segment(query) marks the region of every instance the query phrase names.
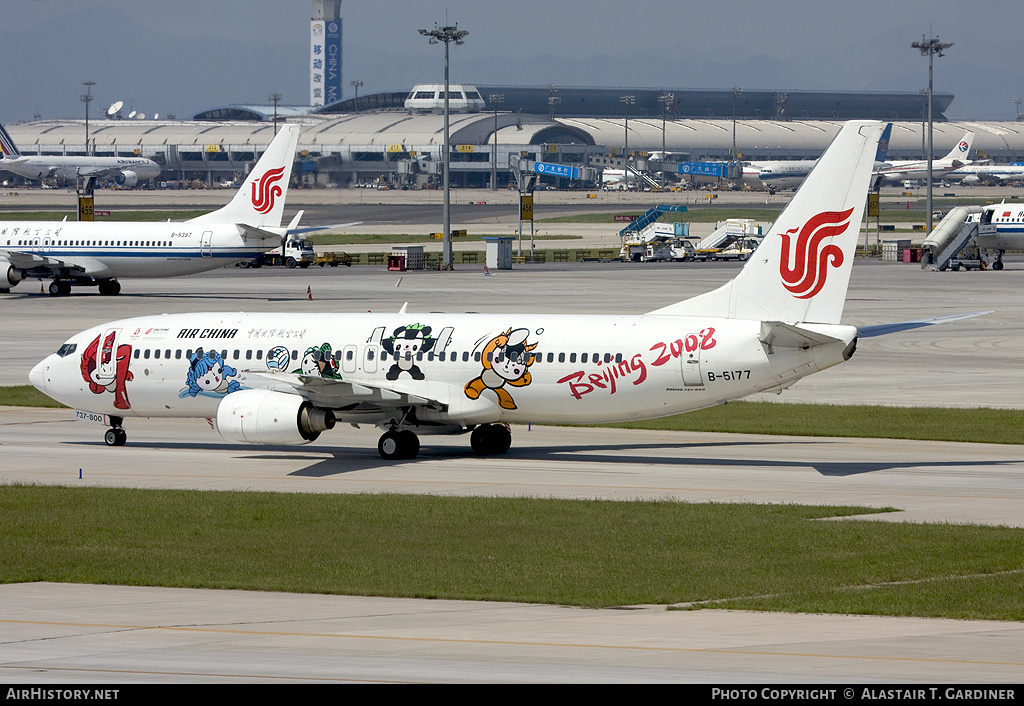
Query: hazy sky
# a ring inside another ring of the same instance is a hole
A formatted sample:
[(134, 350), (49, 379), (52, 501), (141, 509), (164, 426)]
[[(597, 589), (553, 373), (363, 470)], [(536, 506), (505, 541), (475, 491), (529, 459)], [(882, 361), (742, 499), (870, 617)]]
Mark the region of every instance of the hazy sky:
[[(827, 47), (874, 35), (888, 27), (914, 26), (927, 35), (930, 26), (974, 26), (998, 42), (1018, 36), (1024, 8), (1020, 0), (857, 0), (716, 0), (708, 3), (683, 0), (519, 0), (510, 3), (478, 0), (343, 0), (342, 11), (347, 33), (357, 32), (361, 39), (387, 41), (402, 35), (411, 43), (419, 40), (409, 31), (451, 21), (470, 31), (472, 38), (462, 50), (468, 55), (513, 54), (538, 51), (568, 56), (635, 42), (654, 47), (669, 46), (681, 39), (700, 51), (734, 43), (733, 39), (784, 53)], [(95, 6), (116, 7), (141, 26), (183, 37), (213, 34), (272, 44), (305, 37), (309, 30), (295, 19), (312, 8), (309, 0), (29, 0), (0, 0), (6, 31), (19, 31), (74, 10)]]
[[(1023, 0), (859, 0), (716, 0), (708, 3), (679, 0), (522, 0), (498, 3), (482, 0), (343, 0), (345, 86), (356, 77), (366, 82), (361, 92), (408, 89), (416, 82), (441, 80), (443, 51), (418, 35), (416, 30), (448, 22), (470, 32), (465, 45), (452, 48), (452, 79), (496, 84), (724, 88), (739, 85), (753, 88), (916, 91), (927, 84), (927, 62), (909, 43), (933, 34), (957, 44), (936, 65), (936, 91), (956, 93), (955, 107), (965, 116), (1007, 120), (1012, 114), (1011, 98), (1024, 94), (1024, 54), (1018, 34), (1024, 15)], [(186, 100), (189, 86), (166, 85), (161, 88), (168, 99), (178, 91), (178, 104), (157, 109), (181, 114), (231, 102), (262, 102), (268, 90), (230, 79), (257, 63), (249, 59), (276, 52), (289, 58), (280, 76), (269, 76), (265, 83), (296, 105), (308, 97), (308, 74), (305, 70), (311, 0), (0, 0), (0, 37), (26, 37), (39, 27), (71, 15), (66, 32), (85, 25), (80, 14), (85, 9), (111, 8), (120, 12), (139, 29), (82, 55), (60, 56), (62, 43), (39, 37), (32, 62), (19, 70), (31, 74), (50, 55), (64, 62), (51, 79), (33, 77), (28, 98), (45, 117), (80, 113), (72, 86), (90, 77), (120, 95), (128, 89), (115, 85), (121, 71), (138, 96), (142, 76), (161, 77), (155, 62), (178, 61), (194, 83), (194, 105)], [(191, 68), (184, 56), (154, 56), (146, 39), (150, 33), (199, 53), (196, 42), (231, 46), (231, 60), (218, 56), (216, 71)], [(989, 112), (1007, 112), (1005, 116), (974, 115), (985, 97), (994, 97)], [(219, 81), (216, 99), (203, 92), (204, 81)], [(52, 106), (48, 90), (64, 94)]]

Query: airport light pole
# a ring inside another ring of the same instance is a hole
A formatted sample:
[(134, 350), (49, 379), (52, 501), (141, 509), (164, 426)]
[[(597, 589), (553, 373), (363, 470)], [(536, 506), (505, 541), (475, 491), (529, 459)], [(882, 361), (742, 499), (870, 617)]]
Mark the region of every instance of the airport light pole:
[(736, 134), (737, 110), (737, 100), (742, 91), (742, 87), (732, 87), (733, 99), (732, 142), (731, 158), (734, 163), (737, 161)]
[(624, 140), (624, 178), (626, 190), (629, 190), (629, 164), (628, 131), (629, 106), (635, 104), (635, 95), (625, 95), (620, 97), (620, 101), (625, 105)]
[(494, 106), (494, 146), (492, 156), (491, 191), (497, 190), (497, 171), (498, 149), (498, 108), (504, 101), (504, 94), (500, 93), (494, 93), (488, 95), (488, 101)]
[(354, 98), (358, 100), (358, 94), (359, 88), (365, 84), (360, 80), (353, 80), (349, 83), (354, 89)]
[(443, 42), (445, 46), (444, 77), (443, 180), (443, 241), (442, 268), (446, 270), (453, 270), (453, 259), (450, 223), (450, 186), (449, 182), (450, 162), (449, 137), (449, 43), (454, 42), (458, 45), (462, 45), (469, 31), (458, 30), (457, 23), (453, 26), (438, 27), (435, 22), (435, 28), (431, 31), (424, 29), (419, 30), (420, 34), (429, 38), (429, 44)]
[[(668, 109), (675, 99), (674, 93), (667, 92), (660, 95), (658, 99), (662, 106), (663, 129), (662, 132), (662, 162), (665, 163), (666, 141), (666, 122)], [(663, 188), (665, 183), (664, 169), (661, 169), (661, 184)]]
[(91, 95), (91, 87), (96, 83), (90, 80), (86, 80), (82, 85), (86, 86), (86, 93), (80, 96), (80, 101), (85, 103), (85, 152), (86, 156), (90, 156), (89, 139), (90, 141), (89, 126), (89, 106), (93, 99)]
[(278, 127), (278, 104), (282, 97), (279, 93), (274, 92), (268, 95), (268, 100), (272, 102), (274, 106), (274, 134), (277, 135)]
[(1022, 102), (1022, 99), (1018, 97), (1018, 98), (1011, 99), (1015, 106), (1015, 122), (1021, 122), (1020, 106)]
[(935, 55), (944, 56), (942, 51), (954, 45), (951, 43), (941, 43), (938, 37), (927, 39), (922, 35), (922, 42), (912, 42), (912, 48), (918, 49), (922, 55), (928, 56), (929, 62), (928, 95), (928, 135), (926, 151), (927, 163), (926, 233), (930, 234), (933, 226), (932, 211), (933, 189), (933, 177), (932, 173), (933, 159), (933, 64)]

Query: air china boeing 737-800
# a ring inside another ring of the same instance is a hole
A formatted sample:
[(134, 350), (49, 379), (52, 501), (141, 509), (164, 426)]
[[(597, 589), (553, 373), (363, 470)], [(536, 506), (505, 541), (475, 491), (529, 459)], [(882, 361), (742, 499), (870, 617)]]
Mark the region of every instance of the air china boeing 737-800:
[[(98, 285), (100, 294), (115, 295), (120, 292), (119, 279), (170, 277), (206, 271), (249, 260), (281, 244), (288, 231), (281, 224), (298, 137), (299, 126), (286, 124), (272, 141), (230, 203), (221, 209), (184, 222), (110, 223), (87, 221), (34, 221), (0, 223), (0, 292), (9, 292), (10, 288), (29, 278), (50, 279), (49, 291), (52, 296), (68, 295), (72, 285)], [(297, 217), (288, 228), (297, 226)]]
[(840, 324), (881, 123), (860, 121), (846, 124), (750, 260), (734, 279), (714, 291), (641, 315), (535, 315), (511, 311), (505, 314), (378, 313), (191, 313), (133, 318), (95, 326), (74, 336), (30, 372), (30, 382), (44, 393), (76, 409), (77, 416), (107, 423), (106, 443), (116, 446), (125, 443), (124, 421), (133, 417), (194, 417), (211, 419), (225, 440), (254, 444), (306, 444), (339, 423), (377, 425), (383, 432), (377, 448), (384, 459), (414, 458), (420, 450), (419, 435), (471, 433), (470, 446), (480, 454), (503, 454), (512, 444), (508, 423), (599, 422), (651, 418), (704, 408), (763, 391), (784, 389), (804, 377), (849, 359), (857, 346), (858, 329)]

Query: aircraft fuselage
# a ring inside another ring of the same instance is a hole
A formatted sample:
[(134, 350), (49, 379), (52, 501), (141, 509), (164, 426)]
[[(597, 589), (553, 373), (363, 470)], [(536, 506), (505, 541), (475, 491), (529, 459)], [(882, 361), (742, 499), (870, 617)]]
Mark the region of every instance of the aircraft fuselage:
[(79, 333), (32, 371), (32, 383), (66, 405), (91, 412), (129, 417), (216, 417), (222, 401), (251, 387), (301, 394), (320, 407), (333, 409), (339, 422), (384, 424), (393, 419), (398, 397), (407, 396), (419, 423), (440, 425), (449, 431), (492, 422), (584, 423), (650, 418), (711, 406), (767, 389), (783, 387), (807, 375), (841, 362), (850, 356), (857, 329), (837, 324), (807, 327), (837, 339), (834, 343), (806, 348), (773, 346), (762, 341), (762, 322), (709, 317), (440, 314), (183, 314), (125, 319)]

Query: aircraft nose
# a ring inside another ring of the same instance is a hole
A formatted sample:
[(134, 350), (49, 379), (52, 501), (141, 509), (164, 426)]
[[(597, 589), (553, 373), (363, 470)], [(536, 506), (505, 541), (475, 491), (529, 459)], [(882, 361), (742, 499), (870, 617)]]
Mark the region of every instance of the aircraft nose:
[(45, 359), (33, 367), (28, 376), (31, 384), (40, 391), (46, 393), (47, 391), (45, 371), (48, 364)]

